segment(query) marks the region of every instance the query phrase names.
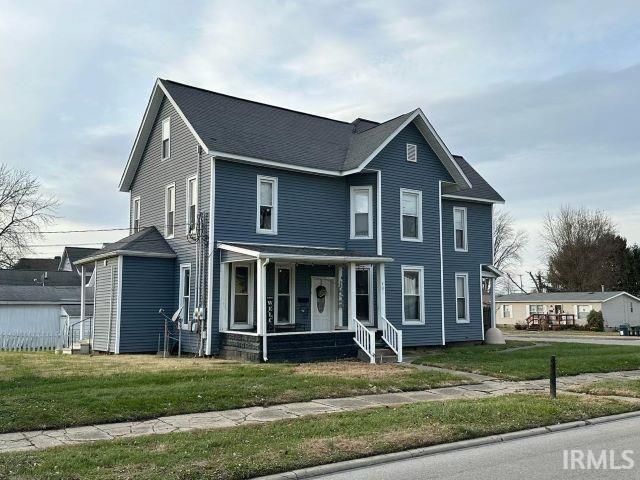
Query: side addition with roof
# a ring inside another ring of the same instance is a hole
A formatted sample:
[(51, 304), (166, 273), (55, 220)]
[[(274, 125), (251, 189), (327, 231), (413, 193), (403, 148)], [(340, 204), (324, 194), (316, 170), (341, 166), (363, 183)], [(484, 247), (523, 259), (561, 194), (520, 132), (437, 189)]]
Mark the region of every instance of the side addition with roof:
[[(121, 181), (120, 190), (130, 193), (130, 223), (132, 236), (151, 230), (162, 243), (139, 239), (136, 247), (111, 246), (78, 263), (97, 267), (94, 349), (114, 352), (155, 350), (163, 322), (157, 310), (179, 311), (184, 352), (240, 357), (260, 361), (333, 359), (359, 354), (374, 362), (382, 344), (401, 359), (403, 347), (484, 340), (482, 281), (492, 282), (498, 272), (492, 268), (492, 206), (504, 200), (462, 157), (452, 155), (420, 108), (381, 123), (362, 119), (344, 122), (255, 102), (159, 79), (153, 90)], [(152, 253), (141, 248), (153, 244)]]

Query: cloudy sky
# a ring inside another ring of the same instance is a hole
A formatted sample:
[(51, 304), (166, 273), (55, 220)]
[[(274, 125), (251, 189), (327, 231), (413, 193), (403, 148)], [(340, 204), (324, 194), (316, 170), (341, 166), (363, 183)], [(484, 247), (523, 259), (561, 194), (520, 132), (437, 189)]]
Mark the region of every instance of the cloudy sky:
[[(543, 215), (566, 203), (607, 210), (623, 235), (640, 243), (640, 132), (640, 4), (636, 1), (585, 2), (441, 1), (294, 1), (130, 2), (0, 2), (0, 160), (32, 171), (62, 202), (55, 230), (127, 227), (127, 196), (116, 189), (155, 78), (159, 76), (227, 93), (349, 121), (358, 116), (382, 120), (421, 106), (453, 153), (463, 154), (507, 199), (507, 206), (531, 238), (523, 271), (540, 266), (538, 231)], [(49, 235), (41, 244), (76, 244), (115, 240), (121, 233)], [(38, 247), (36, 254), (59, 253), (60, 247)]]

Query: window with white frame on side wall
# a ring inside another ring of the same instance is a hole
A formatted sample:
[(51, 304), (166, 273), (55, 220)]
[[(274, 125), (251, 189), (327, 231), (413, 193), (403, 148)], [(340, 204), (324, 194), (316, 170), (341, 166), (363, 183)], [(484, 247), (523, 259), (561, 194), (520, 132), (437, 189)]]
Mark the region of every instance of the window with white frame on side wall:
[(406, 325), (417, 324), (425, 324), (424, 303), (424, 268), (421, 266), (406, 266), (401, 266), (402, 278), (402, 324)]
[(186, 182), (186, 215), (187, 221), (186, 230), (187, 234), (195, 233), (196, 228), (198, 203), (198, 191), (197, 176), (193, 176), (188, 178)]
[(170, 158), (171, 151), (170, 128), (171, 130), (170, 117), (166, 117), (162, 122), (161, 132), (162, 136), (161, 151), (162, 159), (165, 160)]
[(454, 238), (455, 250), (461, 252), (468, 252), (467, 227), (467, 209), (464, 207), (453, 207), (454, 227)]
[(469, 296), (468, 273), (455, 273), (456, 313), (456, 321), (459, 323), (467, 323), (470, 321), (469, 310)]
[(400, 189), (401, 226), (401, 241), (422, 242), (422, 192), (417, 190)]
[(372, 186), (351, 186), (350, 191), (350, 239), (373, 239), (373, 217), (372, 213), (373, 207)]
[(175, 233), (175, 183), (165, 186), (165, 238), (173, 238)]
[(132, 233), (137, 233), (140, 229), (140, 209), (141, 201), (140, 196), (133, 198), (132, 211)]
[(278, 215), (278, 178), (259, 175), (257, 178), (256, 233), (277, 235)]
[(180, 280), (179, 289), (180, 293), (179, 298), (179, 307), (181, 310), (182, 328), (188, 328), (189, 321), (191, 317), (191, 307), (190, 303), (191, 287), (191, 263), (180, 264)]

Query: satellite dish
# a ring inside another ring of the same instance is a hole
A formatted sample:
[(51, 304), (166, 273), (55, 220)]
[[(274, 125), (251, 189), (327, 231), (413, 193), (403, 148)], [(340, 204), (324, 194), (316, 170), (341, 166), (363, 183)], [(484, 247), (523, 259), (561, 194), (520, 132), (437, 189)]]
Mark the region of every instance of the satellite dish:
[(171, 319), (174, 323), (177, 323), (179, 321), (181, 312), (182, 311), (182, 307), (180, 307), (173, 315)]

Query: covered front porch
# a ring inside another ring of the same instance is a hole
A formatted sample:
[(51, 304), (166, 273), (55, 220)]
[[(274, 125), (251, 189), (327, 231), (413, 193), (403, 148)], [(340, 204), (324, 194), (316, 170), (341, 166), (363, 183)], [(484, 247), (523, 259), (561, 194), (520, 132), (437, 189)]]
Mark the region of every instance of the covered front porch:
[(391, 258), (374, 255), (367, 255), (335, 248), (297, 247), (232, 243), (220, 243), (220, 300), (219, 331), (222, 354), (242, 353), (242, 357), (263, 361), (328, 359), (355, 356), (359, 347), (373, 359), (375, 354), (375, 334), (377, 330), (388, 331), (395, 339), (394, 348), (398, 349), (397, 331), (385, 318), (385, 265)]

